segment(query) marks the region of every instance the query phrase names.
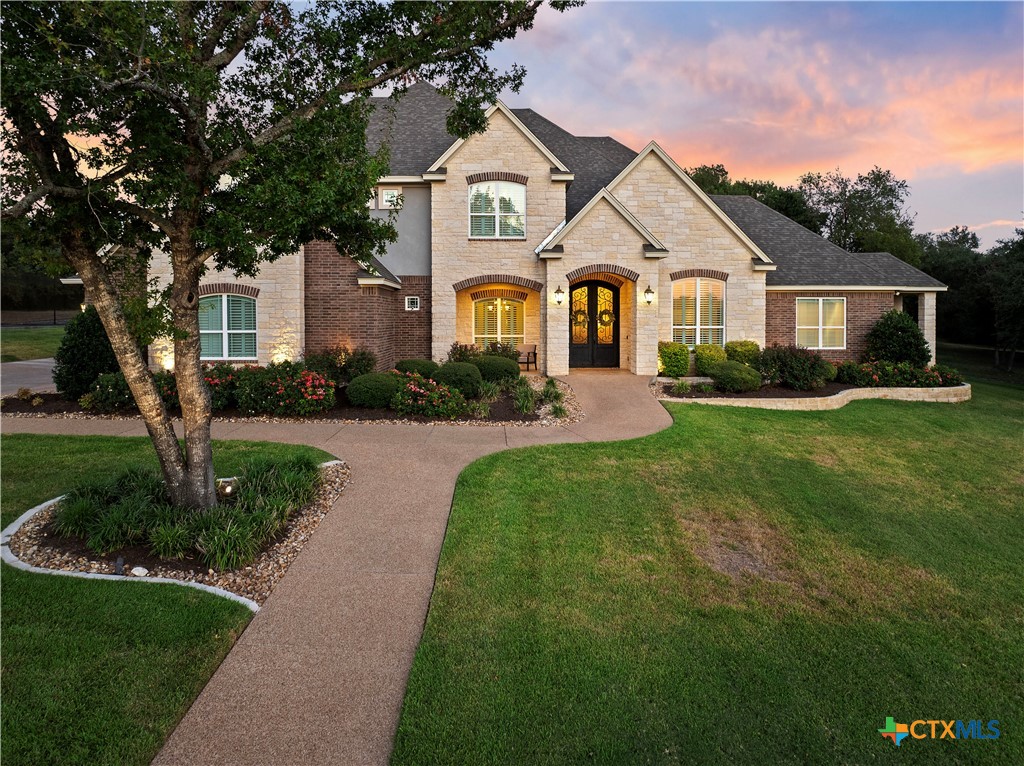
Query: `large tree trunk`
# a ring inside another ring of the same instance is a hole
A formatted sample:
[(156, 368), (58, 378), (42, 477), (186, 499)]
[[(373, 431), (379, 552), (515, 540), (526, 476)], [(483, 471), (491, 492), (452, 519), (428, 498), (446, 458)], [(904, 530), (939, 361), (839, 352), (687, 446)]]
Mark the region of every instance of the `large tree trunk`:
[(176, 505), (197, 506), (188, 490), (189, 483), (185, 460), (171, 422), (142, 352), (130, 328), (122, 310), (121, 299), (104, 266), (78, 232), (71, 231), (66, 234), (62, 242), (64, 254), (82, 279), (109, 338), (115, 354), (154, 445), (171, 501)]
[(212, 409), (210, 390), (205, 383), (201, 361), (200, 333), (198, 318), (198, 286), (203, 264), (190, 240), (172, 241), (173, 288), (171, 298), (172, 321), (176, 332), (174, 343), (174, 369), (183, 422), (185, 459), (185, 477), (182, 489), (182, 505), (207, 508), (217, 504), (212, 458), (211, 427)]

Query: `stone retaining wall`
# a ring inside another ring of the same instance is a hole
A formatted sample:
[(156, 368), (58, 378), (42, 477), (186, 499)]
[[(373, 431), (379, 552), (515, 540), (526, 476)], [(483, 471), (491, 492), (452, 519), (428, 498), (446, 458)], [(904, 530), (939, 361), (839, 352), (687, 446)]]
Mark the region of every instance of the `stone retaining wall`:
[(840, 408), (852, 401), (864, 399), (884, 399), (906, 401), (955, 403), (970, 400), (972, 395), (970, 383), (954, 387), (923, 388), (907, 387), (877, 388), (857, 388), (845, 390), (831, 396), (823, 397), (763, 398), (687, 398), (663, 397), (662, 401), (744, 407), (778, 410), (800, 410), (811, 411), (832, 410)]

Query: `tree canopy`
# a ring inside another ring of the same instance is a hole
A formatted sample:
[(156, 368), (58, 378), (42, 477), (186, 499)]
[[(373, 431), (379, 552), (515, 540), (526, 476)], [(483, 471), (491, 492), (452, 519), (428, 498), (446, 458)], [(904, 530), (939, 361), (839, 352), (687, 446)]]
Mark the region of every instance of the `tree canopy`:
[[(518, 66), (499, 72), (485, 58), (494, 44), (532, 26), (540, 0), (486, 3), (330, 1), (305, 4), (252, 0), (248, 2), (26, 2), (4, 6), (2, 30), (4, 220), (24, 217), (40, 252), (57, 252), (83, 279), (156, 446), (173, 500), (201, 508), (215, 503), (209, 433), (210, 403), (200, 364), (197, 287), (209, 267), (251, 276), (264, 263), (299, 250), (303, 243), (320, 238), (336, 242), (344, 254), (364, 262), (396, 236), (391, 223), (370, 217), (366, 203), (388, 164), (387, 146), (371, 154), (364, 139), (374, 89), (390, 88), (396, 97), (417, 77), (434, 83), (455, 102), (447, 120), (451, 132), (462, 137), (485, 128), (482, 108), (507, 87), (517, 91), (526, 72)], [(185, 433), (184, 450), (180, 447), (136, 341), (161, 331), (173, 335), (175, 370)], [(154, 309), (136, 323), (118, 284), (117, 274), (143, 275), (155, 249), (170, 260), (173, 278), (166, 291), (147, 296)], [(559, 11), (576, 3), (552, 2)]]

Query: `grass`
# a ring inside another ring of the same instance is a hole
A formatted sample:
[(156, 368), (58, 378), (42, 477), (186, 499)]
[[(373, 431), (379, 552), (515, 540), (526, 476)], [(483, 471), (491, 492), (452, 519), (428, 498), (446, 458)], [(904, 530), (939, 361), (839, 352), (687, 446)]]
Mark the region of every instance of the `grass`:
[[(223, 598), (171, 585), (133, 585), (30, 574), (4, 565), (2, 572), (2, 729), (0, 761), (15, 764), (147, 764), (205, 684), (252, 615), (247, 608)], [(3, 466), (0, 505), (5, 526), (28, 508), (57, 495), (82, 479), (157, 465), (148, 438), (46, 436), (17, 434), (2, 436)], [(327, 460), (325, 453), (309, 448), (274, 444), (227, 441), (215, 444), (215, 462), (218, 475), (233, 475), (251, 457), (283, 458), (300, 454)]]
[(53, 357), (64, 334), (64, 326), (55, 327), (23, 328), (7, 328), (0, 330), (0, 362), (21, 361)]
[[(1020, 389), (979, 383), (973, 401), (958, 405), (865, 401), (826, 414), (669, 404), (675, 425), (660, 434), (631, 442), (540, 447), (496, 454), (470, 465), (459, 480), (425, 632), (416, 656), (402, 711), (392, 764), (857, 763), (1024, 763), (1024, 741), (1012, 728), (1022, 717), (1024, 594), (1024, 468), (1020, 446), (1024, 411)], [(878, 733), (888, 715), (905, 724), (918, 719), (1000, 719), (1004, 734), (998, 741), (907, 740), (898, 750)]]
[(1009, 372), (994, 366), (994, 352), (988, 347), (941, 342), (937, 343), (937, 359), (942, 364), (951, 366), (963, 373), (968, 382), (990, 382), (1024, 387), (1024, 352), (1018, 353), (1014, 372)]

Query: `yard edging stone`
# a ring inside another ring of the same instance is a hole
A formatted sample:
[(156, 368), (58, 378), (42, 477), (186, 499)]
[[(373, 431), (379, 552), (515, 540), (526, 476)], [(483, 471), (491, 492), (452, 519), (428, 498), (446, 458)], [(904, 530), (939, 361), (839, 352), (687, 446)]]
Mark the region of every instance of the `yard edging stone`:
[(958, 386), (946, 387), (876, 387), (852, 388), (824, 397), (760, 398), (705, 398), (660, 396), (659, 400), (668, 402), (756, 408), (774, 410), (807, 411), (823, 411), (839, 409), (852, 401), (871, 399), (944, 403), (961, 403), (971, 399), (972, 391), (969, 382)]

